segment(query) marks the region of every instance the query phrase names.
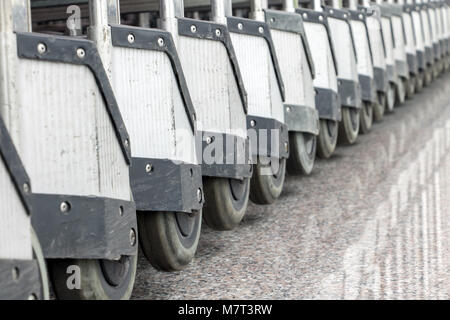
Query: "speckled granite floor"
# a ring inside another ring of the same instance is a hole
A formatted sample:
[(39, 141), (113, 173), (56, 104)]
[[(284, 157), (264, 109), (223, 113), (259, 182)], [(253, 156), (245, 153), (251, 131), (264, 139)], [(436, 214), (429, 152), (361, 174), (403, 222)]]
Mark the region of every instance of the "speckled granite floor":
[(251, 205), (241, 226), (232, 232), (219, 233), (204, 227), (197, 255), (191, 266), (181, 273), (163, 273), (155, 271), (141, 255), (133, 298), (139, 299), (379, 299), (450, 298), (450, 74), (448, 73), (410, 101), (396, 109), (394, 114), (388, 115), (383, 123), (375, 125), (373, 132), (361, 137), (357, 145), (349, 147), (339, 147), (332, 159), (318, 162), (311, 177), (287, 177), (284, 193), (278, 203), (266, 207)]

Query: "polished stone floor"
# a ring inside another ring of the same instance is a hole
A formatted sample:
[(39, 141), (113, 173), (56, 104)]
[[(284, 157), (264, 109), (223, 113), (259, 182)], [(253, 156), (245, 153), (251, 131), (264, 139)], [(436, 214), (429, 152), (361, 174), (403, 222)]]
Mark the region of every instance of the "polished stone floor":
[(448, 73), (385, 118), (383, 122), (375, 125), (371, 133), (361, 137), (355, 146), (340, 147), (330, 160), (318, 162), (313, 174), (309, 177), (287, 177), (285, 189), (278, 203), (266, 207), (251, 205), (241, 226), (232, 232), (219, 233), (204, 226), (196, 258), (185, 271), (174, 273), (156, 272), (141, 255), (133, 298), (138, 299), (414, 299), (450, 299), (450, 73)]

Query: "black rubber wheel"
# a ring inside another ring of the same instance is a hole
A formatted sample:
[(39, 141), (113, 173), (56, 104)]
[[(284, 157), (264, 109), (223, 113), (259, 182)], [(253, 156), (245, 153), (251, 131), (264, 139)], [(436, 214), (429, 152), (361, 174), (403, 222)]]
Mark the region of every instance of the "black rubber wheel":
[(191, 262), (194, 257), (196, 252), (201, 231), (202, 215), (201, 210), (199, 213), (193, 214), (173, 212), (139, 212), (138, 217), (140, 245), (144, 254), (153, 267), (159, 270), (166, 271), (178, 271), (183, 269)]
[(273, 161), (277, 161), (278, 165), (275, 173), (271, 163), (267, 164), (263, 164), (259, 161), (254, 167), (254, 173), (250, 185), (250, 198), (253, 203), (264, 205), (274, 203), (279, 197), (283, 189), (286, 170), (286, 159), (277, 160), (271, 160)]
[[(137, 264), (137, 255), (133, 256), (123, 256), (119, 261), (76, 259), (51, 259), (47, 260), (49, 273), (53, 289), (58, 299), (69, 300), (128, 300), (131, 296), (135, 280)], [(79, 270), (79, 288), (68, 287), (70, 285), (76, 285), (77, 270)]]
[(406, 98), (406, 92), (405, 83), (403, 78), (401, 78), (396, 87), (396, 103), (401, 104), (402, 104), (405, 102)]
[(427, 67), (425, 70), (424, 75), (424, 86), (429, 86), (433, 80), (433, 72), (431, 67)]
[(291, 174), (300, 174), (309, 175), (312, 171), (314, 166), (316, 154), (317, 142), (317, 137), (313, 134), (298, 132), (289, 132), (290, 153), (289, 158), (287, 161), (287, 171)]
[(339, 124), (339, 132), (338, 137), (339, 143), (344, 144), (350, 145), (355, 143), (359, 135), (360, 125), (360, 110), (355, 108), (351, 108), (343, 107), (342, 110), (342, 120)]
[(31, 228), (31, 234), (32, 246), (33, 258), (37, 263), (39, 268), (39, 272), (40, 292), (32, 293), (28, 298), (32, 300), (39, 298), (43, 300), (49, 300), (49, 283), (46, 263), (39, 241), (35, 233), (33, 228)]
[(404, 79), (404, 85), (406, 93), (406, 98), (408, 99), (412, 99), (414, 95), (416, 89), (415, 86), (416, 83), (415, 78), (412, 78), (408, 79)]
[(388, 91), (386, 95), (386, 99), (387, 103), (386, 104), (386, 112), (388, 112), (390, 113), (394, 111), (395, 103), (395, 95), (396, 89), (395, 91), (395, 86), (393, 83), (389, 83), (389, 86)]
[(386, 108), (387, 103), (387, 99), (385, 94), (380, 92), (378, 92), (378, 103), (374, 104), (373, 109), (373, 117), (374, 121), (379, 122), (381, 122), (383, 119)]
[(334, 152), (336, 148), (338, 137), (338, 131), (339, 123), (336, 121), (321, 119), (320, 122), (320, 132), (318, 138), (317, 155), (323, 159), (329, 159)]
[(373, 108), (371, 103), (369, 102), (364, 102), (360, 114), (360, 133), (365, 134), (369, 133), (372, 127), (373, 123)]
[(203, 181), (205, 197), (205, 205), (203, 209), (203, 218), (206, 224), (213, 229), (221, 231), (231, 230), (237, 227), (242, 220), (246, 212), (249, 200), (250, 188), (250, 179), (246, 178), (242, 180), (219, 178), (208, 178)]
[(416, 92), (419, 92), (423, 90), (424, 82), (424, 78), (423, 72), (418, 73), (415, 78), (416, 82), (416, 86), (415, 84), (416, 90)]

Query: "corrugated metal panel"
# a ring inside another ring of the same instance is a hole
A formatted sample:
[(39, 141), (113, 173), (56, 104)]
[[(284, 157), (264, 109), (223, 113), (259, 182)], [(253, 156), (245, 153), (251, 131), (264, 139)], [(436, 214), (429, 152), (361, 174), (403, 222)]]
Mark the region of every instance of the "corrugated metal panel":
[(23, 162), (32, 182), (34, 192), (50, 194), (93, 195), (129, 200), (130, 194), (128, 169), (108, 115), (102, 97), (92, 74), (87, 67), (81, 66), (24, 59), (19, 61), (18, 72), (18, 89), (19, 95), (16, 107), (11, 111), (19, 129), (18, 137), (15, 142)]
[(271, 32), (279, 63), (285, 87), (286, 99), (286, 104), (294, 104), (308, 106), (315, 109), (314, 96), (314, 90), (312, 86), (312, 80), (301, 37), (299, 34), (278, 30), (272, 30)]
[(358, 61), (357, 65), (358, 67), (358, 73), (369, 76), (373, 78), (373, 66), (371, 60), (370, 49), (365, 26), (363, 22), (359, 21), (352, 20), (351, 25), (353, 32)]
[(240, 66), (245, 87), (248, 93), (249, 109), (248, 114), (269, 118), (274, 118), (284, 123), (284, 116), (283, 103), (276, 76), (269, 47), (265, 39), (260, 37), (242, 34), (232, 33), (231, 37), (238, 61)]
[(331, 36), (338, 66), (338, 73), (339, 78), (350, 80), (358, 81), (358, 75), (356, 62), (350, 30), (350, 26), (347, 22), (329, 17), (328, 20), (330, 26)]
[(386, 69), (386, 62), (385, 57), (384, 48), (382, 44), (381, 29), (381, 25), (380, 21), (376, 18), (369, 16), (367, 18), (367, 25), (369, 32), (369, 39), (371, 46), (373, 57), (373, 61), (374, 67), (378, 67), (381, 68)]
[(196, 110), (199, 130), (206, 131), (221, 132), (231, 134), (238, 134), (242, 137), (246, 138), (246, 133), (241, 130), (235, 131), (236, 128), (246, 128), (246, 120), (236, 81), (232, 70), (230, 61), (225, 46), (218, 41), (206, 40), (180, 36), (178, 46), (180, 58), (193, 103)]
[(394, 65), (394, 52), (392, 34), (391, 30), (391, 26), (389, 18), (384, 18), (383, 16), (382, 21), (382, 29), (384, 41), (386, 49), (386, 63), (389, 65)]
[[(172, 69), (170, 61), (166, 54), (162, 52), (115, 47), (112, 56), (113, 85), (120, 109), (131, 139), (132, 155), (136, 157), (170, 159), (191, 162), (194, 154), (194, 139), (179, 91), (176, 79)], [(178, 135), (176, 130), (181, 130)]]
[(1, 192), (0, 209), (0, 259), (31, 259), (32, 257), (31, 237), (30, 228), (30, 220), (15, 189), (8, 172), (2, 160), (0, 158), (0, 188)]
[(304, 22), (304, 26), (314, 63), (316, 75), (314, 82), (314, 87), (325, 88), (329, 88), (337, 92), (337, 86), (336, 69), (335, 71), (330, 45), (328, 39), (327, 31), (324, 25), (308, 22)]

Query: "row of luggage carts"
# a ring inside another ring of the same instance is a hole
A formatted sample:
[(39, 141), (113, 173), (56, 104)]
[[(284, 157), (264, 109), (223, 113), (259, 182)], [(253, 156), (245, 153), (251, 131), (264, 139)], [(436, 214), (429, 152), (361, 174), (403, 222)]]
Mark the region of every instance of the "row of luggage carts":
[(166, 271), (183, 270), (194, 259), (203, 223), (216, 230), (222, 231), (235, 229), (244, 217), (249, 201), (261, 205), (273, 204), (282, 192), (286, 173), (308, 175), (313, 171), (316, 155), (325, 159), (332, 157), (338, 144), (354, 145), (360, 134), (369, 134), (373, 125), (439, 76), (450, 64), (450, 5), (444, 1), (423, 1), (290, 0), (1, 0), (0, 10), (0, 299), (48, 299), (50, 290), (58, 299), (128, 299), (131, 295), (136, 275), (138, 247), (155, 269)]

